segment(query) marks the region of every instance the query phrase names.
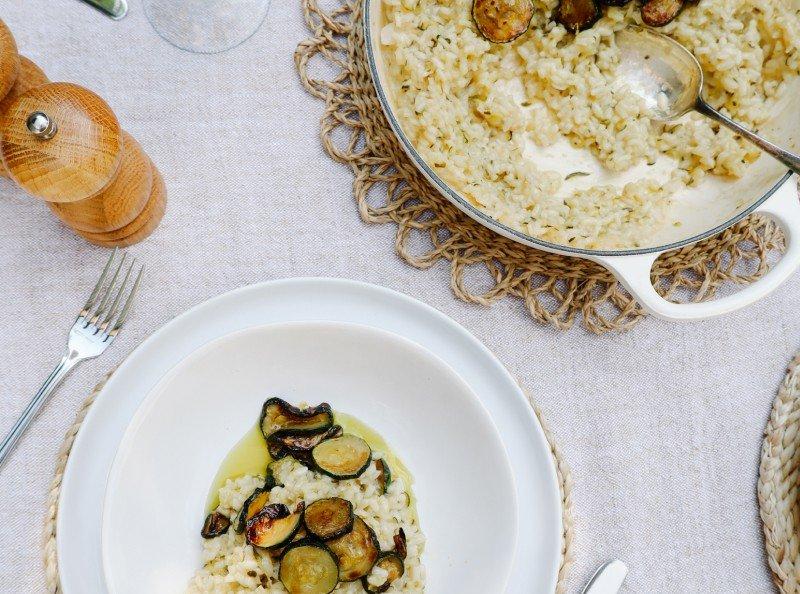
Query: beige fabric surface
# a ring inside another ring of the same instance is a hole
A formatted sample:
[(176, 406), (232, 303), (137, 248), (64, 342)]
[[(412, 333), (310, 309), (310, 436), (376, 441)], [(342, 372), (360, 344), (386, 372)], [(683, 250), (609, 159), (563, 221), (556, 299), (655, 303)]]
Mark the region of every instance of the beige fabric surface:
[[(15, 32), (21, 51), (41, 65), (52, 80), (71, 80), (103, 95), (163, 172), (171, 198), (164, 224), (150, 240), (129, 250), (147, 263), (149, 273), (128, 329), (104, 357), (81, 367), (58, 392), (0, 473), (0, 592), (12, 594), (44, 591), (40, 530), (57, 452), (81, 402), (98, 380), (150, 333), (177, 314), (211, 296), (252, 282), (297, 275), (332, 275), (381, 284), (415, 296), (457, 320), (488, 345), (535, 396), (572, 470), (576, 553), (569, 591), (577, 591), (599, 563), (611, 557), (622, 557), (632, 569), (626, 592), (659, 593), (751, 593), (772, 591), (755, 499), (761, 435), (785, 367), (799, 345), (800, 275), (756, 306), (721, 319), (680, 326), (648, 318), (628, 333), (594, 336), (577, 327), (563, 333), (535, 324), (518, 300), (502, 300), (490, 308), (462, 303), (448, 291), (449, 269), (443, 262), (424, 272), (402, 263), (394, 253), (394, 231), (390, 225), (368, 226), (360, 220), (351, 195), (352, 171), (326, 157), (318, 138), (322, 105), (303, 90), (293, 66), (293, 49), (308, 35), (296, 0), (274, 0), (265, 25), (242, 47), (216, 56), (189, 55), (168, 45), (150, 29), (138, 0), (131, 0), (131, 16), (115, 24), (75, 0), (1, 0), (0, 15)], [(0, 431), (6, 431), (60, 355), (64, 335), (106, 255), (61, 227), (44, 205), (27, 198), (0, 179), (0, 354)]]

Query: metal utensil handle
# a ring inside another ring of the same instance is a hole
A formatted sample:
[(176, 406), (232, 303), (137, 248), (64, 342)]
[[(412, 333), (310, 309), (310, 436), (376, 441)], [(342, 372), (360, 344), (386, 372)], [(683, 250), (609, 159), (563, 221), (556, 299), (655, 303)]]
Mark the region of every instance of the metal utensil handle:
[(581, 594), (617, 594), (619, 591), (628, 573), (628, 568), (621, 560), (613, 560), (603, 564), (595, 573), (583, 590)]
[(126, 0), (82, 0), (86, 3), (98, 9), (116, 20), (123, 18), (127, 13), (128, 8)]
[(64, 355), (59, 363), (48, 377), (22, 413), (13, 427), (0, 444), (0, 464), (1, 466), (38, 412), (51, 394), (69, 372), (80, 360), (75, 352), (69, 352)]
[(764, 151), (785, 165), (795, 173), (800, 175), (800, 156), (794, 154), (774, 144), (719, 112), (706, 103), (703, 99), (698, 99), (696, 106), (696, 110), (706, 116), (726, 126), (747, 139)]

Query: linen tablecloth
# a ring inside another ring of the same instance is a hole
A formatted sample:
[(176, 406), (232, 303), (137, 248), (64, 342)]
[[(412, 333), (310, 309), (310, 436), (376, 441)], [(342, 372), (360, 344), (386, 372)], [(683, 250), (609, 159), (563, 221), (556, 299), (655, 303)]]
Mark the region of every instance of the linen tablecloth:
[[(505, 300), (488, 309), (455, 301), (448, 288), (449, 271), (443, 263), (428, 271), (414, 270), (395, 257), (392, 226), (367, 226), (358, 219), (350, 191), (351, 173), (325, 156), (317, 136), (322, 104), (305, 93), (296, 75), (292, 57), (296, 44), (307, 35), (298, 0), (274, 0), (264, 26), (243, 46), (218, 55), (193, 55), (169, 46), (150, 27), (137, 0), (126, 19), (115, 23), (75, 0), (3, 0), (0, 14), (15, 34), (21, 52), (40, 64), (51, 79), (81, 83), (104, 97), (163, 172), (170, 193), (166, 218), (156, 235), (129, 251), (146, 262), (148, 272), (134, 315), (118, 342), (102, 358), (83, 365), (60, 389), (0, 472), (0, 593), (42, 592), (41, 533), (45, 499), (58, 447), (78, 405), (94, 384), (150, 333), (182, 311), (210, 297), (242, 285), (282, 277), (321, 275), (344, 277), (380, 284), (412, 295), (450, 315), (488, 345), (536, 397), (573, 471), (577, 561), (571, 575), (571, 590), (577, 590), (602, 561), (616, 556), (632, 569), (624, 591), (650, 593), (745, 593), (771, 591), (755, 494), (761, 436), (778, 383), (800, 340), (800, 273), (765, 301), (718, 320), (682, 325), (648, 319), (629, 333), (593, 336), (578, 327), (563, 333), (533, 323), (517, 300)], [(0, 180), (0, 430), (7, 430), (61, 354), (65, 333), (107, 255), (62, 227), (45, 206)]]

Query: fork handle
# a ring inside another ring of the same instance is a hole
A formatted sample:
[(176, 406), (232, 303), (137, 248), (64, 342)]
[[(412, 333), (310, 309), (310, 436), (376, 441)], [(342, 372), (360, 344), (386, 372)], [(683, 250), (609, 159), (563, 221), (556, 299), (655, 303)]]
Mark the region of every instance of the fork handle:
[(13, 449), (20, 438), (48, 398), (69, 372), (80, 360), (75, 351), (70, 351), (65, 354), (29, 403), (13, 427), (0, 444), (0, 466)]

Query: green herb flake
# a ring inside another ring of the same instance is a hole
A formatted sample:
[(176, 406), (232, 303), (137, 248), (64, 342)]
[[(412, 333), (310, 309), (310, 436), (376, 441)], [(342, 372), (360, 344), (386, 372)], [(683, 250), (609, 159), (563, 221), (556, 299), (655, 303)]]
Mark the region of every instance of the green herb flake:
[(573, 178), (580, 177), (590, 176), (591, 174), (590, 172), (576, 171), (565, 176), (565, 181), (567, 181)]

